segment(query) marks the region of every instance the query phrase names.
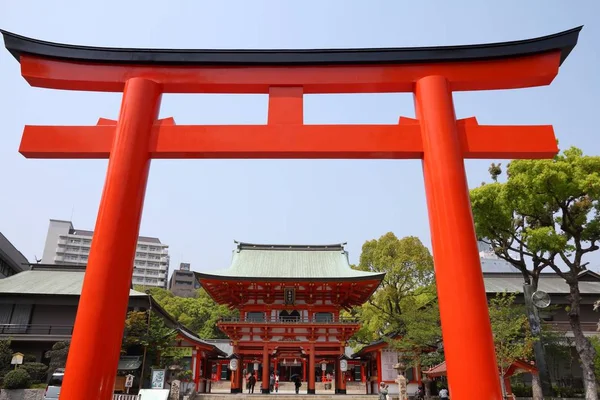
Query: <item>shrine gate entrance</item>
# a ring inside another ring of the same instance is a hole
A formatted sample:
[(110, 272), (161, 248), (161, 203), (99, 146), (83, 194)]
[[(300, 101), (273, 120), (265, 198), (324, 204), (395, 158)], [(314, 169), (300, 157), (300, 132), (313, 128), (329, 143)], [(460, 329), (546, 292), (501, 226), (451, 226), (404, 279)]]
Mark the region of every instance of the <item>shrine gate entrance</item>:
[[(537, 39), (484, 45), (397, 49), (277, 50), (182, 50), (120, 49), (66, 45), (39, 41), (2, 31), (7, 48), (20, 63), (22, 76), (33, 86), (55, 89), (124, 92), (118, 121), (100, 120), (97, 126), (25, 126), (19, 152), (29, 158), (110, 158), (68, 359), (61, 400), (87, 399), (92, 394), (99, 400), (111, 399), (120, 344), (150, 161), (154, 158), (193, 158), (422, 159), (444, 343), (450, 389), (454, 398), (467, 399), (475, 392), (494, 400), (502, 399), (463, 162), (464, 158), (550, 158), (558, 152), (552, 126), (480, 126), (475, 119), (455, 120), (452, 91), (511, 89), (549, 85), (575, 45), (581, 28)], [(405, 92), (414, 94), (417, 120), (402, 119), (395, 125), (303, 125), (303, 95), (331, 93), (378, 93)], [(162, 93), (260, 93), (270, 95), (267, 125), (177, 126), (172, 119), (157, 120)], [(471, 379), (471, 365), (478, 365), (477, 380)]]

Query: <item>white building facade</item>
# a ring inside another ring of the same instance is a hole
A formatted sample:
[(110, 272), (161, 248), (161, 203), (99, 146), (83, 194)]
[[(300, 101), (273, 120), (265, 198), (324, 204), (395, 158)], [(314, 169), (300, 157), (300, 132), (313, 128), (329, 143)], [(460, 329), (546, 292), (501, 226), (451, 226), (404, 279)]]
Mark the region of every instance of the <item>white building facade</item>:
[[(93, 236), (93, 231), (75, 229), (71, 221), (56, 220), (52, 219), (50, 221), (41, 263), (46, 264), (77, 265), (87, 265), (88, 258)], [(139, 236), (137, 245), (132, 282), (135, 285), (152, 286), (166, 288), (168, 280), (169, 264), (168, 245), (164, 244), (157, 238)]]

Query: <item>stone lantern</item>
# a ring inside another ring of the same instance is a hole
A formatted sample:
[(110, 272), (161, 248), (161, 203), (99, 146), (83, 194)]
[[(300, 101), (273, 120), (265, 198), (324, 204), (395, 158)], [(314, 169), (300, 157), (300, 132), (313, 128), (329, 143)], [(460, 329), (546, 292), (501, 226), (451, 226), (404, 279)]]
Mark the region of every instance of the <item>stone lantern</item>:
[(399, 400), (408, 400), (407, 387), (407, 380), (404, 375), (406, 368), (405, 364), (401, 362), (394, 365), (394, 369), (396, 369), (398, 376), (395, 381), (398, 383), (399, 391)]

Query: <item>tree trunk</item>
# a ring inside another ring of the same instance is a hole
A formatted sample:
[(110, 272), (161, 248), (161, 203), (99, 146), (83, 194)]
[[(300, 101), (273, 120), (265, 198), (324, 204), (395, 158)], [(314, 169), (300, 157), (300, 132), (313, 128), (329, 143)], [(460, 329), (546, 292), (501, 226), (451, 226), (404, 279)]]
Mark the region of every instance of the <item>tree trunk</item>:
[(577, 278), (568, 281), (570, 289), (570, 294), (569, 299), (570, 303), (569, 320), (574, 337), (575, 346), (580, 359), (580, 363), (583, 374), (583, 381), (585, 392), (585, 400), (598, 400), (597, 383), (593, 367), (595, 355), (595, 351), (588, 339), (584, 335), (580, 321), (580, 306), (581, 298)]
[(535, 400), (542, 400), (544, 399), (544, 395), (542, 389), (542, 385), (541, 381), (540, 376), (539, 374), (532, 374), (532, 399)]
[(537, 288), (537, 279), (530, 285), (526, 283), (523, 286), (526, 311), (530, 327), (530, 330), (534, 338), (537, 339), (534, 343), (534, 350), (536, 366), (539, 375), (532, 377), (533, 400), (543, 400), (543, 396), (552, 397), (552, 387), (545, 356), (544, 346), (541, 335), (541, 325), (537, 309), (533, 304), (531, 297)]

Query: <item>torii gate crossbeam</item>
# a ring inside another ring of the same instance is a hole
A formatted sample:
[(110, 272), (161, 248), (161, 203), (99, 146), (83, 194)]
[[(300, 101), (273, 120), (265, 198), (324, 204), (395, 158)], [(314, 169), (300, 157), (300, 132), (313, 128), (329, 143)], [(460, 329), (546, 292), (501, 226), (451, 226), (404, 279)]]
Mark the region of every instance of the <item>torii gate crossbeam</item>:
[[(110, 158), (81, 297), (61, 396), (62, 400), (111, 399), (117, 365), (150, 160), (154, 158), (189, 158), (422, 159), (449, 383), (453, 398), (468, 399), (475, 393), (482, 399), (501, 400), (500, 386), (463, 160), (467, 158), (550, 158), (559, 152), (551, 126), (482, 126), (473, 118), (456, 120), (451, 92), (462, 91), (523, 88), (551, 84), (560, 66), (576, 44), (581, 28), (531, 40), (481, 45), (403, 49), (276, 50), (189, 50), (121, 49), (65, 45), (39, 41), (2, 31), (7, 49), (20, 61), (22, 76), (33, 86), (55, 89), (124, 92), (118, 121), (99, 119), (97, 126), (75, 127), (25, 126), (20, 152), (29, 158)], [(388, 92), (413, 92), (417, 119), (400, 118), (397, 125), (303, 125), (303, 95), (318, 93), (383, 93)], [(162, 93), (260, 93), (269, 95), (268, 124), (262, 125), (176, 126), (173, 119), (157, 120)], [(471, 379), (472, 365), (478, 366), (477, 379)]]

